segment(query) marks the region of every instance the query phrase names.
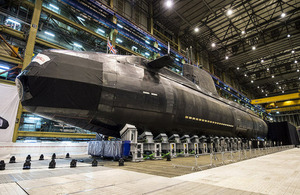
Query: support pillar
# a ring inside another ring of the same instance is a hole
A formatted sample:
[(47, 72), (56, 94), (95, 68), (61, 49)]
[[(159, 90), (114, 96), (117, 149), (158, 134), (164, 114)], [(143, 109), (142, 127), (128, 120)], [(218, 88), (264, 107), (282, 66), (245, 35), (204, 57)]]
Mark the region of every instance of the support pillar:
[[(32, 59), (34, 49), (38, 27), (41, 12), (42, 8), (42, 0), (35, 0), (35, 5), (32, 18), (31, 23), (29, 34), (26, 47), (25, 53), (22, 70), (23, 70), (28, 66)], [(15, 143), (18, 136), (18, 131), (20, 123), (20, 120), (23, 108), (20, 102), (19, 105), (16, 118), (16, 122), (14, 130), (13, 137), (12, 141)]]

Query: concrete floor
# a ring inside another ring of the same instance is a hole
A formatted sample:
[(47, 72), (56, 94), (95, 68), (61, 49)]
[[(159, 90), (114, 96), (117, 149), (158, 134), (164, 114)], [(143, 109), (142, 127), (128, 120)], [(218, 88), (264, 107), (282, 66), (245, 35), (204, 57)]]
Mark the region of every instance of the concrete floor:
[(255, 158), (215, 168), (183, 175), (171, 178), (109, 167), (103, 166), (93, 167), (89, 164), (85, 163), (78, 163), (78, 167), (74, 168), (69, 168), (70, 159), (56, 159), (57, 169), (48, 169), (49, 159), (42, 161), (32, 158), (32, 169), (28, 170), (22, 170), (23, 163), (7, 164), (6, 170), (0, 172), (0, 194), (184, 194), (284, 194), (300, 194), (300, 148), (295, 148), (289, 150)]

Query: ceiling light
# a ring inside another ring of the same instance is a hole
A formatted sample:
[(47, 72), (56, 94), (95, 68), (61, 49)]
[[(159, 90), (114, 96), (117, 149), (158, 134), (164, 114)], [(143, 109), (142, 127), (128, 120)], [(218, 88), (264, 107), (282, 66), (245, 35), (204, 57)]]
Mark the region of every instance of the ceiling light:
[(232, 15), (233, 12), (230, 8), (228, 11), (227, 9), (227, 14), (228, 16)]
[(148, 44), (149, 44), (151, 43), (147, 40), (144, 41)]
[(47, 31), (44, 32), (44, 33), (49, 36), (54, 37), (55, 37), (55, 34), (51, 33)]
[(265, 94), (265, 96), (268, 96), (268, 94)]
[(281, 89), (281, 86), (279, 86), (279, 89)]
[(105, 32), (105, 31), (99, 28), (98, 27), (97, 31), (104, 34)]
[(214, 43), (212, 43), (211, 46), (214, 47), (217, 45)]
[(265, 62), (263, 61), (265, 60), (261, 59), (261, 63)]
[(261, 91), (262, 92), (264, 92), (263, 88)]
[(150, 54), (146, 52), (145, 53), (146, 56), (150, 56)]
[(276, 110), (276, 114), (279, 114), (281, 112), (277, 111)]
[(296, 52), (294, 51), (293, 49), (291, 52), (292, 54)]
[(228, 60), (230, 58), (227, 56), (225, 56), (225, 59)]
[(278, 82), (275, 83), (278, 85)]
[(117, 24), (118, 27), (122, 28), (124, 27), (120, 24)]
[(49, 4), (49, 6), (57, 10), (58, 10), (60, 9), (56, 6), (52, 4)]
[(287, 15), (284, 13), (283, 13), (281, 14), (281, 18), (283, 18)]
[(174, 59), (177, 61), (179, 61), (179, 59), (177, 58)]
[(16, 24), (16, 25), (20, 25), (20, 23), (16, 21), (11, 19), (7, 19), (6, 22), (10, 22)]
[(281, 92), (284, 93), (284, 91)]
[(272, 75), (272, 79), (273, 78), (276, 76)]
[(297, 69), (297, 72), (299, 72), (299, 69)]
[(77, 18), (81, 21), (85, 21), (85, 19), (81, 17), (77, 16)]
[(80, 48), (82, 47), (82, 45), (75, 43), (73, 45)]
[(244, 74), (245, 77), (247, 77), (247, 74)]
[(165, 4), (165, 5), (169, 8), (173, 6), (173, 1), (171, 0), (167, 0)]
[(116, 41), (120, 43), (124, 42), (120, 39), (118, 38), (117, 38)]
[(267, 71), (269, 71), (269, 67), (268, 66)]
[(257, 86), (258, 89), (261, 87)]
[(298, 61), (296, 60), (293, 62), (298, 63)]
[(6, 70), (8, 70), (10, 68), (5, 66), (0, 65), (0, 68)]
[(291, 35), (289, 34), (287, 35), (288, 39)]
[(156, 48), (160, 51), (161, 51), (161, 48)]
[(252, 50), (255, 50), (257, 48), (254, 46), (252, 46)]
[(237, 67), (237, 71), (238, 70), (241, 68)]
[(245, 34), (245, 31), (241, 31), (241, 34)]
[(251, 84), (252, 83), (255, 81), (251, 80)]
[(199, 28), (197, 27), (195, 27), (194, 31), (197, 32), (199, 31)]

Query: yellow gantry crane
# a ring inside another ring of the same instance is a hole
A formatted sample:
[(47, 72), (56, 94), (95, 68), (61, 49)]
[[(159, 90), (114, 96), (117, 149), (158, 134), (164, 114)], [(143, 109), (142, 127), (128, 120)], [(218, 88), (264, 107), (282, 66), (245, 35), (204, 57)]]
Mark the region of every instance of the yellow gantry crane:
[(270, 97), (263, 98), (259, 99), (255, 99), (251, 101), (251, 104), (255, 104), (264, 105), (265, 108), (268, 113), (273, 112), (280, 112), (291, 111), (300, 110), (300, 91), (296, 93), (282, 95)]

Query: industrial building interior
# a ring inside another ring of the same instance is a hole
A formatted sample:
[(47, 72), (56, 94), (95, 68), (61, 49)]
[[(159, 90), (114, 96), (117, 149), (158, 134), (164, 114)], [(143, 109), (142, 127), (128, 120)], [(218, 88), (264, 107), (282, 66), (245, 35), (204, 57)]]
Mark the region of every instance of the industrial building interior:
[[(300, 134), (300, 1), (294, 0), (73, 0), (0, 0), (0, 194), (40, 194), (42, 189), (47, 194), (95, 193), (116, 194), (218, 194), (222, 193), (259, 194), (300, 194), (300, 186), (296, 184), (300, 177), (299, 154)], [(101, 77), (101, 92), (87, 92), (91, 88), (70, 92), (78, 87), (78, 81)], [(152, 98), (139, 101), (140, 94), (115, 92), (112, 98), (106, 90), (121, 90), (135, 92), (141, 86), (146, 87), (139, 92)], [(83, 108), (84, 102), (94, 102), (88, 94), (97, 95), (96, 110)], [(49, 97), (48, 103), (29, 102), (42, 93)], [(42, 71), (34, 69), (48, 70), (50, 66), (56, 68), (50, 75), (40, 76)], [(87, 69), (97, 63), (101, 68), (101, 75), (93, 76), (100, 70), (93, 68), (94, 72)], [(65, 57), (70, 65), (65, 67), (59, 62)], [(93, 117), (87, 119), (89, 125), (82, 125), (84, 115)], [(59, 86), (58, 79), (70, 82), (64, 86)], [(42, 83), (41, 77), (49, 79), (49, 86)], [(67, 92), (60, 94), (53, 88), (61, 88)], [(117, 135), (111, 132), (111, 127), (118, 128)], [(74, 94), (83, 96), (83, 100), (76, 100)], [(76, 101), (82, 101), (77, 109), (74, 105)], [(131, 75), (126, 79), (120, 79), (125, 74)], [(107, 113), (110, 108), (109, 114), (97, 118), (100, 114)], [(38, 88), (39, 92), (34, 92), (33, 84)], [(108, 74), (104, 71), (111, 70), (116, 72)], [(122, 101), (118, 107), (119, 97), (123, 97)], [(148, 108), (152, 114), (145, 114)], [(53, 89), (44, 89), (52, 85)], [(114, 60), (118, 63), (109, 65)], [(66, 105), (67, 100), (72, 107)]]

